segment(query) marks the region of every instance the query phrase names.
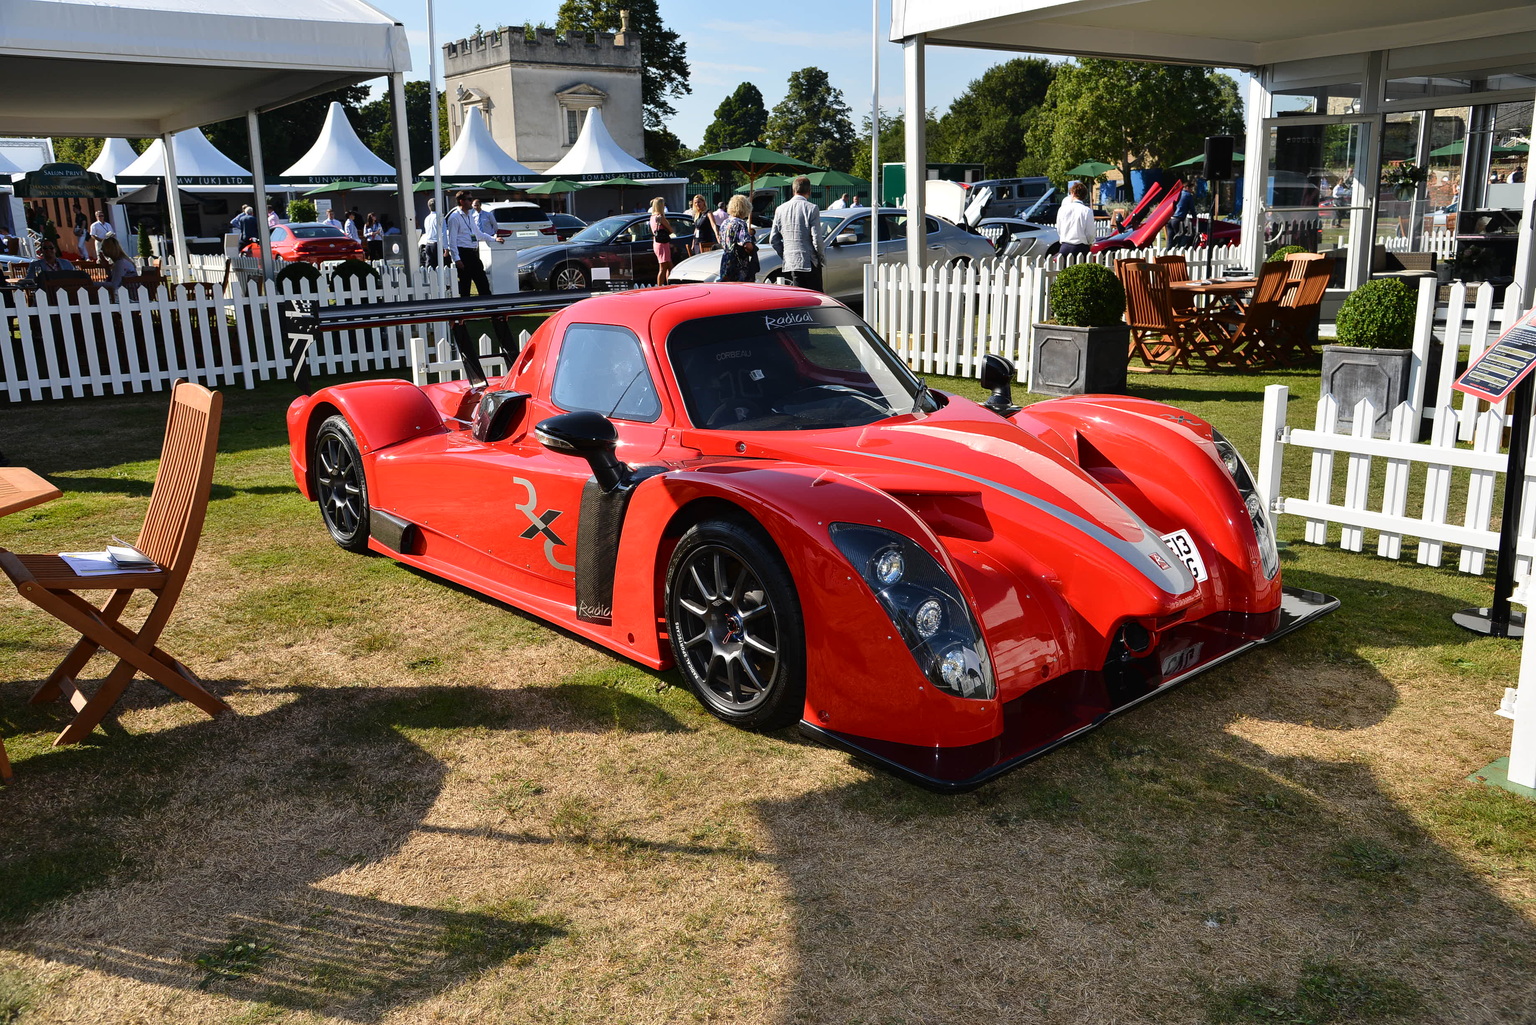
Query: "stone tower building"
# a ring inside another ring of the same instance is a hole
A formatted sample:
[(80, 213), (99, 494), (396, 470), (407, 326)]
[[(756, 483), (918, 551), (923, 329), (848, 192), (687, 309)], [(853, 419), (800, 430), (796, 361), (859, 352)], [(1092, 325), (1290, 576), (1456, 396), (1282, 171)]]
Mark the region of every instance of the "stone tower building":
[(628, 12), (621, 12), (622, 26), (618, 33), (562, 38), (550, 29), (501, 28), (444, 45), (445, 80), (451, 139), (457, 139), (468, 108), (477, 105), (495, 141), (516, 159), (534, 170), (543, 171), (563, 157), (578, 137), (587, 109), (599, 107), (613, 139), (627, 152), (640, 159), (644, 152), (640, 39), (628, 30)]

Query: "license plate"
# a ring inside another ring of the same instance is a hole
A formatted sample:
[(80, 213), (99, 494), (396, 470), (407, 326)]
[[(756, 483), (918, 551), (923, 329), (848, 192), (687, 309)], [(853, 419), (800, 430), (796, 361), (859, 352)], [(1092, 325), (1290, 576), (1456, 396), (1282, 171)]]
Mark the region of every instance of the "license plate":
[(1197, 583), (1205, 581), (1208, 576), (1203, 560), (1188, 531), (1181, 529), (1161, 536), (1161, 538), (1177, 559), (1185, 564)]
[(1161, 673), (1165, 679), (1183, 672), (1191, 668), (1198, 662), (1202, 644), (1198, 643), (1164, 656), (1161, 663)]

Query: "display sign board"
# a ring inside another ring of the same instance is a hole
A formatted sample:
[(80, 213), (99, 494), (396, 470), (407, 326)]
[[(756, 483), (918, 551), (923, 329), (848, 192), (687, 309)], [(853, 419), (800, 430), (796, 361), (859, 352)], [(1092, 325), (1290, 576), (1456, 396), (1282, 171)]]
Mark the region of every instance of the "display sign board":
[(21, 199), (70, 198), (110, 198), (116, 194), (116, 188), (99, 174), (88, 170), (75, 163), (49, 163), (36, 170), (29, 172), (14, 182), (14, 195)]
[(1520, 319), (1490, 347), (1463, 373), (1454, 386), (1458, 390), (1495, 403), (1504, 400), (1524, 378), (1536, 368), (1536, 308)]

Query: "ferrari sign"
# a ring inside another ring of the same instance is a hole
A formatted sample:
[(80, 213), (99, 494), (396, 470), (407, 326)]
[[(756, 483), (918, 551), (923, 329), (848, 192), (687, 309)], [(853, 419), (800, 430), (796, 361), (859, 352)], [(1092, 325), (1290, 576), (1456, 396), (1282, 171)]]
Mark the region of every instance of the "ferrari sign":
[(1492, 402), (1499, 402), (1505, 399), (1514, 389), (1536, 366), (1536, 308), (1523, 317), (1467, 368), (1455, 384), (1456, 389)]

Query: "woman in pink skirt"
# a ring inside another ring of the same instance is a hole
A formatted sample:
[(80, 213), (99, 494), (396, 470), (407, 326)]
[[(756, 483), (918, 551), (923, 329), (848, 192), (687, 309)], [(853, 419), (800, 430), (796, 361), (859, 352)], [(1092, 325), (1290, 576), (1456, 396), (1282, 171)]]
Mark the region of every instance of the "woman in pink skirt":
[(658, 262), (657, 285), (667, 285), (673, 260), (671, 243), (673, 232), (665, 213), (665, 204), (661, 196), (651, 200), (649, 225), (653, 236), (653, 249)]

